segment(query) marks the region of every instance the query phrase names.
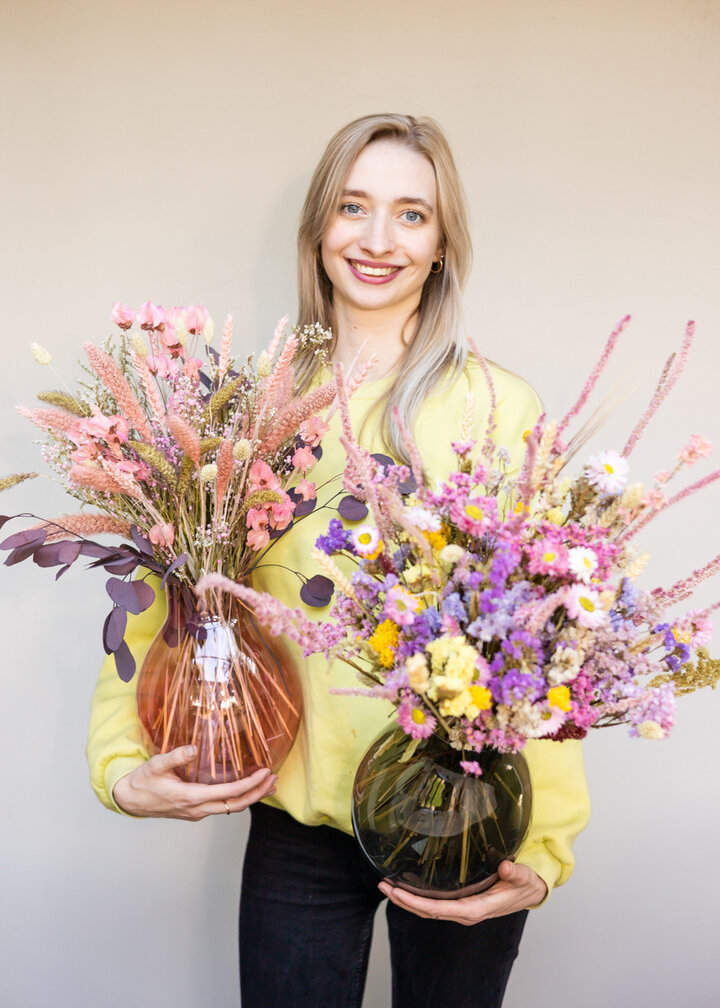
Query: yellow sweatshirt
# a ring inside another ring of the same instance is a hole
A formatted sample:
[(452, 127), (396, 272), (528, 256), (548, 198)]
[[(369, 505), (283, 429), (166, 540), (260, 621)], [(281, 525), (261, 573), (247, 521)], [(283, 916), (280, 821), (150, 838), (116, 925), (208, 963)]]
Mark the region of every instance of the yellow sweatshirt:
[[(328, 663), (322, 655), (302, 656), (301, 649), (288, 642), (299, 672), (303, 690), (304, 714), (294, 746), (280, 770), (276, 793), (267, 801), (308, 825), (327, 824), (349, 833), (351, 790), (357, 766), (376, 735), (386, 726), (394, 708), (383, 700), (333, 694), (330, 689), (357, 687), (356, 672), (341, 662)], [(561, 742), (531, 741), (525, 749), (533, 786), (533, 809), (529, 834), (516, 860), (532, 867), (551, 888), (566, 881), (573, 869), (572, 841), (588, 822), (589, 808), (580, 742)], [(339, 442), (340, 418), (336, 413), (324, 441), (322, 457), (308, 475), (318, 486), (318, 506), (272, 546), (265, 562), (253, 575), (253, 587), (269, 592), (293, 608), (299, 605), (318, 619), (327, 615), (327, 609), (311, 610), (299, 600), (300, 579), (290, 572), (299, 571), (308, 577), (320, 572), (310, 554), (317, 536), (324, 533), (341, 497), (344, 451)], [(111, 796), (116, 781), (147, 759), (135, 706), (135, 678), (127, 685), (118, 678), (112, 656), (104, 661), (93, 697), (87, 752), (93, 786), (100, 800), (110, 808), (118, 809)], [(447, 477), (455, 461), (449, 442), (459, 439), (467, 392), (472, 389), (475, 399), (475, 435), (481, 444), (490, 400), (481, 370), (473, 361), (467, 374), (444, 386), (423, 405), (414, 433), (430, 479)], [(511, 450), (513, 468), (518, 466), (523, 449), (522, 434), (533, 426), (540, 412), (538, 397), (524, 381), (500, 368), (491, 368), (497, 396), (495, 441)], [(161, 595), (147, 612), (129, 619), (126, 640), (139, 665), (164, 620), (166, 605)], [(356, 436), (373, 402), (386, 390), (389, 378), (363, 385), (351, 400), (351, 415)], [(360, 440), (374, 451), (383, 451), (373, 414)]]

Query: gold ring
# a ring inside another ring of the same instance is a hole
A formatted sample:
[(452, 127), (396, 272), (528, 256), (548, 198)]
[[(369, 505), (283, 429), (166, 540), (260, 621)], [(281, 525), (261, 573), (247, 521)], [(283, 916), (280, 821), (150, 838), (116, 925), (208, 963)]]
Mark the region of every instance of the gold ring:
[(226, 812), (227, 816), (231, 814), (231, 811), (227, 801), (223, 799), (223, 803), (225, 807)]

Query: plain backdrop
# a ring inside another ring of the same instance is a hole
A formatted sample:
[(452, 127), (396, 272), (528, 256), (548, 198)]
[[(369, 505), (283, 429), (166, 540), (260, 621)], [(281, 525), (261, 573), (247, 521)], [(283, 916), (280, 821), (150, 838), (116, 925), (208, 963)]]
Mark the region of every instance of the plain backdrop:
[[(465, 183), (472, 216), (476, 263), (467, 294), (468, 326), (488, 356), (519, 372), (538, 389), (552, 415), (568, 407), (618, 318), (634, 314), (605, 389), (624, 379), (631, 392), (591, 447), (620, 447), (690, 318), (697, 319), (697, 346), (681, 382), (633, 457), (633, 479), (652, 479), (695, 430), (718, 440), (720, 165), (720, 2), (713, 0), (367, 0), (358, 6), (328, 0), (55, 2), (1, 0), (0, 9), (1, 258), (0, 475), (41, 466), (33, 429), (12, 407), (59, 382), (31, 360), (30, 341), (49, 347), (58, 373), (71, 384), (84, 341), (105, 338), (112, 302), (205, 303), (219, 324), (232, 312), (240, 345), (249, 352), (265, 344), (279, 315), (294, 311), (294, 243), (298, 211), (314, 164), (333, 131), (355, 116), (380, 110), (430, 114), (445, 126)], [(23, 565), (0, 572), (0, 620), (2, 624), (0, 1002), (6, 1008), (122, 1008), (144, 1004), (162, 1008), (237, 1005), (236, 909), (246, 816), (190, 823), (126, 819), (103, 810), (89, 789), (83, 751), (89, 698), (102, 655), (99, 631), (108, 606), (102, 574), (74, 570), (56, 587), (51, 572)], [(607, 1006), (708, 1008), (717, 1004), (718, 758), (715, 746), (720, 696), (708, 691), (682, 700), (674, 735), (660, 744), (628, 739), (622, 729), (591, 735), (585, 747), (594, 818), (576, 845), (577, 869), (571, 882), (531, 916), (506, 1001), (507, 1008), (601, 1008)], [(720, 551), (717, 493), (710, 492), (674, 509), (642, 539), (655, 558), (647, 585), (669, 584)], [(57, 484), (38, 480), (3, 494), (0, 510), (53, 516), (70, 507)], [(379, 913), (364, 1008), (390, 1005), (383, 911)], [(704, 604), (720, 596), (716, 581), (698, 594)]]

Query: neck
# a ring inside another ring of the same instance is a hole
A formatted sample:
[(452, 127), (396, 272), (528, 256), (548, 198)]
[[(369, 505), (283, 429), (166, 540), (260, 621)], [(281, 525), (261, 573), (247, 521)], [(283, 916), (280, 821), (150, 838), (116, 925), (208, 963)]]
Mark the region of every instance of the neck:
[(394, 371), (402, 359), (415, 334), (417, 319), (414, 311), (409, 317), (398, 318), (397, 313), (383, 317), (376, 311), (347, 311), (335, 309), (333, 321), (333, 330), (335, 334), (335, 347), (333, 353), (333, 360), (342, 364), (346, 372), (354, 362), (357, 368), (375, 356), (379, 361), (368, 374), (367, 380), (372, 381), (381, 378)]

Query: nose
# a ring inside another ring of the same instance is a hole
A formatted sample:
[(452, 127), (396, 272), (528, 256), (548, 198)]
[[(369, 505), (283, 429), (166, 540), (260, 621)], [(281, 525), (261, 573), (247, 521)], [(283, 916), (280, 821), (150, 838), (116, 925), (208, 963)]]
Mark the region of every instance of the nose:
[(392, 252), (397, 247), (393, 234), (392, 221), (386, 213), (373, 213), (367, 219), (366, 225), (360, 238), (361, 249), (373, 258), (380, 258)]

